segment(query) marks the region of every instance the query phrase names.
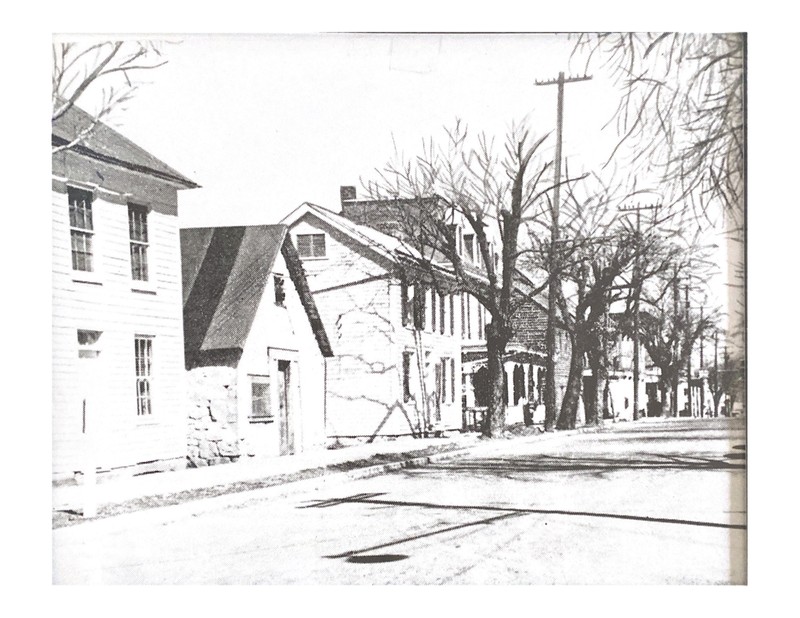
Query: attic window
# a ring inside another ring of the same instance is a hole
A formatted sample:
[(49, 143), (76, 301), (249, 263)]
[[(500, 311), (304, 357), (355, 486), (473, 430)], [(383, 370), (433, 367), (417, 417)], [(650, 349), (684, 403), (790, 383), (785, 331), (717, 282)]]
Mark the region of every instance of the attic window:
[(285, 302), (286, 295), (285, 290), (285, 283), (283, 275), (274, 275), (274, 285), (275, 305), (283, 307)]
[(297, 246), (298, 252), (301, 258), (322, 258), (326, 257), (326, 243), (324, 234), (297, 234)]

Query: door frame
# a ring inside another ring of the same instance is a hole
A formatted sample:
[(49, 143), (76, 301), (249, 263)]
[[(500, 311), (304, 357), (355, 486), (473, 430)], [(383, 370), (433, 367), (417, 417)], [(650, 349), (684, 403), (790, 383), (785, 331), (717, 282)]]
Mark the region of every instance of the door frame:
[[(271, 393), (273, 408), (276, 412), (278, 449), (279, 455), (292, 455), (299, 451), (298, 446), (301, 442), (301, 404), (299, 374), (299, 351), (281, 348), (269, 347), (268, 351), (271, 379)], [(281, 379), (279, 375), (282, 371), (280, 367), (281, 363), (288, 363), (288, 370), (289, 384), (287, 389), (284, 384), (284, 390), (280, 388)], [(281, 406), (281, 399), (285, 392), (286, 399), (285, 412)]]

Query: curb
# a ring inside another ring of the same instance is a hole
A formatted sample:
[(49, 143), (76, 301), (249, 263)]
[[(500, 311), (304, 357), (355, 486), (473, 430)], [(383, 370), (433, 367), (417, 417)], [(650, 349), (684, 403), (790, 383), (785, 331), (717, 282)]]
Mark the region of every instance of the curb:
[(343, 472), (337, 472), (312, 478), (289, 482), (274, 486), (237, 492), (206, 498), (196, 498), (180, 504), (153, 507), (97, 519), (92, 519), (59, 528), (53, 528), (52, 532), (90, 526), (94, 530), (113, 529), (121, 525), (142, 525), (165, 524), (186, 516), (196, 516), (209, 511), (241, 506), (249, 502), (281, 497), (310, 490), (319, 490), (326, 486), (353, 480), (369, 478), (400, 469), (419, 467), (432, 463), (476, 452), (499, 450), (511, 443), (522, 444), (533, 443), (588, 433), (599, 433), (606, 430), (603, 426), (553, 432), (544, 432), (531, 436), (523, 436), (471, 445), (460, 449), (371, 466)]

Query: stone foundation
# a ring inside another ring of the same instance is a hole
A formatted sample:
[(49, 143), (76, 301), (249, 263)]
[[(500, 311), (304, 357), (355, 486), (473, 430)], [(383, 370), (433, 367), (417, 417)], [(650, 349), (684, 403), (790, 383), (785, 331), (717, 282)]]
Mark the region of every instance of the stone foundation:
[(228, 367), (201, 367), (190, 370), (187, 377), (188, 417), (187, 453), (189, 467), (201, 467), (237, 461), (241, 454), (241, 440), (238, 434), (238, 412), (236, 370)]

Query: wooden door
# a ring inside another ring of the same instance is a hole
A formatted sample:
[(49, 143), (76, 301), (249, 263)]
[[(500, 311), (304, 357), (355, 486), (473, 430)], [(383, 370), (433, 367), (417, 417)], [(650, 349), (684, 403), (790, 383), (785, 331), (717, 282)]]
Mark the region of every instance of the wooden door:
[(278, 366), (277, 385), (278, 393), (279, 419), (280, 445), (280, 455), (289, 455), (294, 454), (294, 439), (292, 427), (293, 421), (292, 398), (291, 394), (292, 382), (290, 361), (278, 360)]

